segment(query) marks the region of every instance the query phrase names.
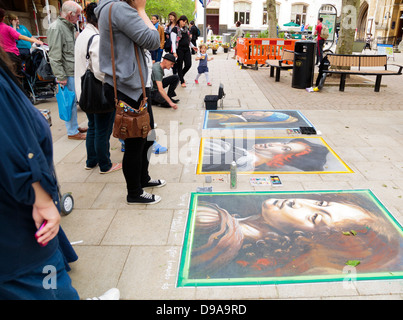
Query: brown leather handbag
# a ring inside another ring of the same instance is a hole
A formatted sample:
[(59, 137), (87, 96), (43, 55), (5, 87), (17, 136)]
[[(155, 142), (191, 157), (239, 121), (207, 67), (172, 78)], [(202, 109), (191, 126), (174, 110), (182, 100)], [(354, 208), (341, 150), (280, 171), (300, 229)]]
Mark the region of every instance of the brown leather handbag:
[(112, 29), (111, 16), (113, 4), (109, 8), (109, 25), (111, 48), (111, 56), (113, 73), (114, 91), (116, 112), (113, 129), (113, 136), (120, 139), (135, 138), (146, 138), (150, 130), (151, 130), (149, 114), (147, 108), (148, 107), (145, 86), (137, 46), (135, 43), (134, 48), (136, 56), (142, 84), (143, 98), (138, 109), (132, 107), (122, 100), (118, 100), (117, 93), (117, 89), (116, 72)]

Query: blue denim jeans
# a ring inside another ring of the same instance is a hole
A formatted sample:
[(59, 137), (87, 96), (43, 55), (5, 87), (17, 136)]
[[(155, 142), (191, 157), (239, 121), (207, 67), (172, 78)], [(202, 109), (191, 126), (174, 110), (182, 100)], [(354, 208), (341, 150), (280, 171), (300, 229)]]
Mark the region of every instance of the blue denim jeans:
[(151, 51), (152, 60), (154, 60), (156, 62), (160, 62), (162, 57), (163, 49), (158, 49)]
[(65, 268), (65, 264), (61, 253), (58, 249), (55, 254), (40, 266), (21, 276), (16, 279), (0, 284), (0, 300), (79, 300), (79, 296), (76, 290), (72, 287), (70, 278)]
[[(70, 121), (65, 121), (65, 123), (67, 131), (67, 135), (74, 135), (78, 133), (78, 129), (77, 112), (77, 108), (76, 104), (74, 104), (72, 109), (72, 113)], [(67, 77), (67, 85), (66, 85), (69, 90), (74, 92), (75, 88), (74, 77)]]
[(91, 168), (96, 166), (98, 164), (102, 173), (107, 171), (111, 168), (112, 164), (110, 157), (110, 137), (112, 132), (115, 114), (115, 110), (107, 113), (91, 114), (87, 114), (88, 122), (88, 128), (86, 140), (87, 157), (86, 166)]

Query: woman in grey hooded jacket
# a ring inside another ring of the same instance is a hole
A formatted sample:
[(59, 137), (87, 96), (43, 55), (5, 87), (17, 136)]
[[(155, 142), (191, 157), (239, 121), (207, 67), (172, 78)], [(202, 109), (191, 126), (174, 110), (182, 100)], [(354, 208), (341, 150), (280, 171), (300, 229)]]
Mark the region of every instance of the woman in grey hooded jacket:
[[(100, 70), (105, 73), (105, 93), (107, 100), (114, 104), (113, 76), (111, 58), (111, 47), (109, 31), (109, 8), (113, 4), (111, 17), (113, 36), (117, 83), (118, 98), (135, 108), (139, 106), (142, 99), (142, 91), (141, 80), (134, 47), (134, 43), (139, 47), (138, 52), (144, 80), (148, 78), (148, 70), (143, 49), (154, 50), (158, 48), (160, 44), (159, 34), (145, 12), (146, 0), (101, 0), (95, 12), (98, 18), (98, 24), (100, 36)], [(127, 204), (153, 204), (159, 202), (161, 197), (144, 192), (142, 188), (163, 186), (166, 182), (162, 180), (152, 180), (147, 172), (149, 163), (147, 155), (148, 150), (153, 144), (153, 139), (147, 138), (130, 138), (125, 140), (125, 151), (122, 164), (127, 187)], [(148, 107), (151, 128), (154, 127), (151, 105), (149, 102)], [(147, 97), (150, 94), (147, 89)]]

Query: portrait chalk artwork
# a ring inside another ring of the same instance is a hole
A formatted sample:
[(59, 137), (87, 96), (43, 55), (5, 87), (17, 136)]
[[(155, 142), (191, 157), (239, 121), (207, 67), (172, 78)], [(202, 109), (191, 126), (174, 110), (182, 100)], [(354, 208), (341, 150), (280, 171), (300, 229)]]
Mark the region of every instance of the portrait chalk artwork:
[(353, 172), (327, 144), (321, 137), (300, 138), (280, 137), (232, 138), (234, 137), (225, 137), (221, 138), (201, 138), (199, 157), (197, 168), (197, 174), (217, 174), (229, 172), (232, 161), (236, 161), (238, 173), (347, 173)]
[(215, 111), (206, 110), (203, 129), (213, 129), (217, 128), (230, 129), (296, 129), (300, 127), (314, 127), (301, 112), (294, 110), (213, 110)]
[(369, 189), (358, 190), (283, 191), (263, 192), (252, 192), (192, 193), (188, 219), (178, 277), (178, 287), (187, 286), (215, 286), (277, 284), (311, 282), (358, 280), (403, 279), (403, 229), (399, 223)]

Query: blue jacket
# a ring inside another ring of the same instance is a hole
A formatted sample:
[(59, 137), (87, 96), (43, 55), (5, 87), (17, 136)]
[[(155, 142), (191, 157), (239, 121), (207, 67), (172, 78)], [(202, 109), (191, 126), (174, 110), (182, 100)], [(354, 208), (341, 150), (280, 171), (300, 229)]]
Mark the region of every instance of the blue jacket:
[(1, 157), (0, 170), (0, 283), (13, 279), (27, 272), (33, 268), (40, 267), (42, 263), (53, 255), (58, 248), (60, 236), (64, 245), (72, 249), (63, 232), (44, 247), (39, 246), (34, 236), (36, 229), (32, 214), (33, 204), (35, 200), (35, 196), (32, 183), (39, 181), (41, 185), (51, 196), (59, 209), (59, 198), (57, 182), (54, 174), (53, 161), (53, 147), (51, 134), (48, 123), (38, 109), (33, 106), (11, 77), (8, 70), (0, 59), (0, 153)]

